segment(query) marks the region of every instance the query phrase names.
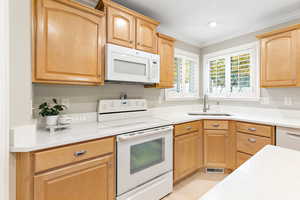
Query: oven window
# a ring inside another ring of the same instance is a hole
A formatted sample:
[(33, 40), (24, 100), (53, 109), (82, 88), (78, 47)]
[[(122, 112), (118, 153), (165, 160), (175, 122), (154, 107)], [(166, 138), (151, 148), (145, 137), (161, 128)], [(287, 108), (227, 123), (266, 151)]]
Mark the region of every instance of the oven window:
[(130, 173), (133, 174), (140, 171), (148, 168), (152, 166), (160, 163), (164, 161), (165, 160), (164, 156), (165, 140), (164, 138), (159, 138), (161, 139), (158, 139), (143, 143), (134, 145), (130, 147)]
[(127, 74), (142, 76), (146, 76), (146, 72), (147, 68), (146, 64), (142, 63), (131, 62), (117, 59), (114, 59), (114, 70), (116, 73)]

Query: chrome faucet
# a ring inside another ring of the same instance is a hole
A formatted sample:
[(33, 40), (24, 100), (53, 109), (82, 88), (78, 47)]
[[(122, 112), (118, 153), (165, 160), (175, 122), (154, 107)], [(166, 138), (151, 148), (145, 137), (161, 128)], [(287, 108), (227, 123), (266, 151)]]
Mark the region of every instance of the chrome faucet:
[(203, 112), (207, 112), (210, 108), (209, 109), (208, 99), (208, 95), (206, 94), (204, 94), (203, 107)]

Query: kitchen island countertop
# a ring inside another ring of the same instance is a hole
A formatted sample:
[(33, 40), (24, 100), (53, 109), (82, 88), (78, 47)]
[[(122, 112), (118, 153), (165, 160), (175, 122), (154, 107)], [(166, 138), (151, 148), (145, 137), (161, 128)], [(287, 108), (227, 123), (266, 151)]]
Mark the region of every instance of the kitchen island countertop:
[(265, 147), (223, 180), (198, 200), (295, 200), (300, 198), (300, 174), (299, 170), (300, 166), (300, 152), (293, 150), (269, 145)]

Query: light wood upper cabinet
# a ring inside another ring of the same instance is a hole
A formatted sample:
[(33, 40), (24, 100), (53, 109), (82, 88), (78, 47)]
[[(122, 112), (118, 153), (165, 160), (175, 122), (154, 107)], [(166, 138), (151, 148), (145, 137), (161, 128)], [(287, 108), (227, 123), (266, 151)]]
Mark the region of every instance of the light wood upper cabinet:
[(44, 173), (34, 176), (34, 200), (85, 200), (89, 199), (106, 200), (111, 200), (115, 199), (114, 194), (114, 181), (113, 174), (114, 176), (113, 159), (113, 155), (109, 155), (99, 158), (84, 162), (60, 169)]
[(296, 86), (296, 73), (297, 69), (296, 56), (296, 43), (297, 31), (291, 31), (284, 33), (266, 38), (261, 40), (262, 49), (261, 54), (262, 52), (262, 61), (261, 59), (262, 65), (262, 86)]
[(300, 36), (299, 25), (294, 26), (278, 30), (268, 33), (257, 36), (261, 41), (261, 87), (288, 87), (299, 86), (300, 80), (300, 68), (300, 61), (297, 55), (299, 55), (300, 51)]
[(137, 34), (136, 39), (136, 49), (140, 50), (145, 51), (156, 54), (157, 52), (157, 36), (156, 31), (157, 25), (150, 23), (149, 22), (138, 18), (137, 21), (136, 29)]
[(104, 65), (105, 24), (104, 13), (81, 5), (75, 2), (66, 0), (40, 0), (34, 2), (34, 10), (33, 19), (34, 23), (33, 36), (34, 50), (33, 54), (34, 59), (33, 70), (33, 82), (44, 83), (77, 84), (90, 85), (94, 85), (103, 83), (104, 73), (103, 69)]
[(174, 45), (175, 39), (165, 35), (159, 33), (158, 36), (158, 53), (160, 56), (160, 83), (156, 85), (156, 88), (173, 88), (174, 70)]
[(135, 32), (136, 21), (134, 16), (128, 13), (124, 12), (112, 7), (108, 7), (107, 10), (107, 42), (123, 46), (130, 48), (135, 48), (135, 46), (136, 30)]
[(133, 10), (127, 8), (121, 5), (110, 0), (102, 0), (107, 16), (107, 42), (110, 43), (140, 50), (148, 52), (157, 54), (157, 40), (156, 29), (159, 24), (159, 22), (155, 20), (141, 14)]

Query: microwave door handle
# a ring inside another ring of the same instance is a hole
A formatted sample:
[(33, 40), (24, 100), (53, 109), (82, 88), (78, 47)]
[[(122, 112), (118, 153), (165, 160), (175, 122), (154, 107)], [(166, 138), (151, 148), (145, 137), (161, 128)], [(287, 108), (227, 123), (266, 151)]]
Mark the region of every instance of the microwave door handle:
[(138, 133), (134, 135), (122, 135), (117, 137), (117, 141), (119, 142), (126, 141), (134, 139), (139, 138), (146, 136), (154, 135), (159, 134), (164, 134), (168, 132), (166, 131), (173, 130), (173, 127), (168, 127), (166, 128), (162, 128), (150, 131), (147, 131), (142, 133)]
[(119, 60), (129, 62), (144, 64), (146, 64), (143, 58), (136, 57), (135, 55), (125, 55), (119, 54), (121, 55), (115, 54), (114, 54), (112, 58), (114, 59), (112, 60)]

